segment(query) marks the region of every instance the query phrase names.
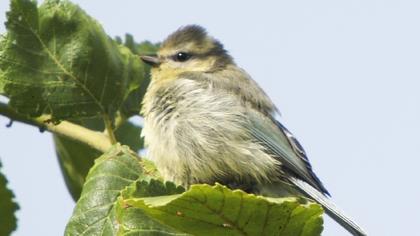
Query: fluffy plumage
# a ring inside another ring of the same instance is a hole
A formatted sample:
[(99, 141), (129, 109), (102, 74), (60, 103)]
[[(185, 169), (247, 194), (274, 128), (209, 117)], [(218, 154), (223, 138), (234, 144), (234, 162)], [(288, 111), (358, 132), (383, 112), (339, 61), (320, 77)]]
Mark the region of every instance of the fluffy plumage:
[(188, 187), (190, 184), (218, 182), (233, 187), (237, 187), (252, 192), (269, 195), (302, 194), (311, 198), (320, 203), (334, 219), (356, 235), (365, 235), (363, 231), (355, 224), (335, 209), (331, 210), (331, 205), (326, 197), (329, 193), (315, 174), (302, 147), (288, 130), (273, 117), (277, 110), (270, 99), (249, 75), (237, 66), (219, 41), (207, 35), (206, 31), (198, 26), (186, 26), (173, 33), (164, 41), (156, 59), (142, 58), (146, 62), (153, 65), (151, 83), (143, 101), (142, 112), (146, 122), (143, 131), (150, 156), (155, 162), (159, 170), (166, 179)]

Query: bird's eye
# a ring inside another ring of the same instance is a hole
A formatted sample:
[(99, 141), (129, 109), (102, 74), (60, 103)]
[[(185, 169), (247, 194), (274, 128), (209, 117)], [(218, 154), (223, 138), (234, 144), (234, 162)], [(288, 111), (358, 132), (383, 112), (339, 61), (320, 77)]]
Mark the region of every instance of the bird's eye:
[(184, 62), (188, 60), (191, 56), (192, 55), (184, 52), (178, 52), (174, 57), (174, 59), (175, 61)]

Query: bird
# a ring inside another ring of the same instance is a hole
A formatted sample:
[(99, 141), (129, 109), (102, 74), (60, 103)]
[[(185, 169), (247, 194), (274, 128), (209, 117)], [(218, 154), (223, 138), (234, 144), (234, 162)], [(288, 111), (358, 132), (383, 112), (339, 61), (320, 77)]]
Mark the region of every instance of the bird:
[(169, 35), (161, 44), (159, 49), (155, 55), (144, 55), (140, 57), (143, 62), (151, 66), (151, 80), (143, 99), (140, 112), (144, 119), (144, 126), (142, 132), (148, 151), (147, 155), (155, 164), (164, 179), (189, 188), (191, 184), (205, 183), (209, 184), (220, 183), (234, 189), (241, 189), (247, 192), (269, 196), (303, 196), (313, 200), (322, 206), (327, 214), (354, 235), (366, 235), (365, 231), (338, 209), (329, 198), (330, 194), (315, 174), (302, 146), (288, 129), (275, 118), (279, 113), (274, 103), (246, 71), (239, 67), (220, 41), (208, 34), (205, 28), (198, 25), (185, 25)]

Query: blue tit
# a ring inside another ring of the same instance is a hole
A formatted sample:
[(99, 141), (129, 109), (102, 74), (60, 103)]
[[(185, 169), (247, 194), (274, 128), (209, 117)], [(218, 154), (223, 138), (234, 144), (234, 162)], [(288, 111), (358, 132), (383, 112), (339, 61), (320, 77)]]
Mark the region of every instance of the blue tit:
[(212, 37), (201, 26), (191, 25), (181, 28), (167, 37), (161, 46), (156, 56), (141, 56), (142, 60), (151, 66), (151, 82), (144, 97), (141, 112), (144, 118), (144, 127), (142, 134), (148, 147), (148, 155), (155, 163), (159, 171), (165, 179), (187, 187), (192, 184), (199, 183), (213, 184), (217, 182), (233, 188), (239, 188), (245, 191), (268, 196), (305, 196), (322, 205), (326, 213), (354, 235), (367, 235), (364, 231), (355, 223), (339, 211), (329, 199), (329, 193), (314, 172), (303, 148), (291, 133), (275, 117), (277, 109), (271, 100), (252, 78), (243, 69), (239, 68), (220, 42)]

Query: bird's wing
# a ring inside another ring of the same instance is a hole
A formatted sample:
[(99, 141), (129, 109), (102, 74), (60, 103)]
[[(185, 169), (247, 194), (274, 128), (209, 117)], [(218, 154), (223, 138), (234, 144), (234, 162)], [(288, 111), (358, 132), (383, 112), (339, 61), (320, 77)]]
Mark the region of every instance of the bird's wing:
[(351, 233), (356, 236), (367, 236), (362, 228), (340, 211), (325, 195), (330, 195), (314, 173), (303, 148), (290, 132), (280, 123), (269, 118), (254, 110), (250, 110), (248, 116), (251, 123), (250, 131), (253, 137), (266, 148), (268, 152), (282, 164), (284, 169), (292, 174), (286, 177), (287, 180), (303, 193), (317, 202), (322, 205), (326, 212), (330, 216)]
[(250, 108), (248, 116), (251, 124), (250, 130), (251, 135), (269, 151), (271, 155), (279, 161), (283, 166), (285, 170), (290, 172), (299, 178), (303, 180), (324, 194), (330, 195), (313, 171), (311, 166), (302, 147), (290, 132), (278, 121), (274, 121), (266, 116)]
[(273, 121), (275, 122), (277, 126), (287, 138), (289, 143), (297, 156), (298, 156), (303, 160), (308, 171), (312, 178), (314, 179), (322, 193), (326, 194), (326, 195), (330, 196), (329, 192), (328, 191), (324, 186), (320, 180), (313, 171), (310, 163), (305, 151), (302, 146), (299, 142), (289, 130), (277, 120)]

